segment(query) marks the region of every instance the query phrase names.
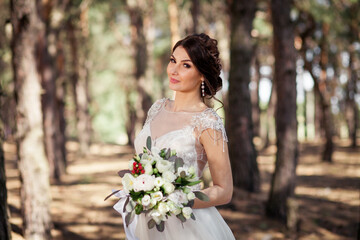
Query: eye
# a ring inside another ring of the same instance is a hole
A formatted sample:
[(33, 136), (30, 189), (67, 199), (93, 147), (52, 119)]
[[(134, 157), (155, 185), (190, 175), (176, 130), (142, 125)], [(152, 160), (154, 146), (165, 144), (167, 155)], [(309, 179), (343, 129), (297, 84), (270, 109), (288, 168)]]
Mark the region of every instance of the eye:
[(182, 65), (186, 68), (191, 68), (191, 65), (185, 63), (185, 64)]
[(170, 62), (172, 63), (176, 63), (175, 59), (174, 58), (170, 58)]

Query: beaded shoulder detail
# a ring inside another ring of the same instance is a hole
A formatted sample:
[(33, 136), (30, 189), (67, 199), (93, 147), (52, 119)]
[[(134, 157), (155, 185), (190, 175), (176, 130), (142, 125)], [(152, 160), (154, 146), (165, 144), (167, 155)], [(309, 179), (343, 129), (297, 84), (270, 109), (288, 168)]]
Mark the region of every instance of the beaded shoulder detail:
[(150, 108), (148, 112), (146, 120), (144, 124), (144, 126), (150, 123), (157, 114), (161, 109), (164, 105), (166, 101), (166, 98), (162, 98), (162, 99), (157, 100)]
[(199, 132), (199, 138), (203, 131), (204, 131), (208, 129), (213, 129), (214, 131), (214, 141), (219, 139), (216, 135), (216, 131), (220, 132), (222, 137), (222, 140), (226, 142), (228, 141), (225, 128), (222, 120), (218, 114), (211, 108), (209, 108), (197, 115), (193, 116), (191, 123), (192, 126), (196, 128)]

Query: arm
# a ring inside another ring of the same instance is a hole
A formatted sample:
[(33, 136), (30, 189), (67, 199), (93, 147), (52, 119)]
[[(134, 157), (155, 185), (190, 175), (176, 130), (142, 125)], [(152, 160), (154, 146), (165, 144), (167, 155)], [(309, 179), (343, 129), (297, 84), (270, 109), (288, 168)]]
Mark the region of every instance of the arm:
[[(207, 202), (202, 201), (198, 199), (195, 199), (195, 203), (193, 208), (203, 208), (220, 205), (226, 204), (230, 202), (232, 197), (233, 189), (233, 182), (227, 144), (222, 138), (218, 139), (217, 140), (216, 136), (222, 135), (218, 133), (214, 137), (214, 130), (208, 129), (203, 132), (200, 137), (200, 141), (204, 148), (207, 155), (210, 171), (213, 181), (213, 186), (212, 186), (201, 191), (211, 199)], [(224, 151), (223, 150), (223, 144), (225, 144)]]

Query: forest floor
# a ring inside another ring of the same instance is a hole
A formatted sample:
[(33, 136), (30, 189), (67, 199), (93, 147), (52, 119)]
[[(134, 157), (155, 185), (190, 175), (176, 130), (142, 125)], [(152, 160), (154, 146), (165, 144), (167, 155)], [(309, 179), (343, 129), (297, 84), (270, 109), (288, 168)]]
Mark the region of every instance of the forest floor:
[[(272, 146), (260, 151), (258, 159), (261, 175), (261, 193), (250, 194), (235, 189), (232, 203), (226, 207), (218, 208), (220, 212), (234, 233), (236, 239), (253, 240), (298, 239), (304, 240), (331, 239), (357, 239), (360, 210), (360, 148), (352, 149), (346, 140), (337, 140), (333, 163), (321, 162), (321, 155), (322, 143), (303, 143), (299, 145), (300, 150), (299, 161), (297, 169), (297, 183), (295, 201), (298, 208), (297, 215), (298, 219), (297, 230), (292, 232), (288, 230), (278, 222), (264, 216), (264, 206), (270, 186), (270, 181), (274, 166), (276, 147)], [(115, 196), (104, 202), (104, 198), (114, 189), (119, 189), (121, 180), (117, 175), (117, 171), (127, 167), (127, 162), (133, 155), (132, 149), (125, 146), (102, 144), (95, 144), (91, 146), (89, 156), (83, 157), (76, 154), (79, 145), (75, 142), (67, 142), (69, 166), (67, 175), (63, 177), (61, 184), (55, 184), (51, 186), (52, 198), (51, 211), (54, 228), (52, 232), (55, 240), (126, 239), (122, 226), (122, 220), (119, 214), (113, 210), (112, 206), (116, 201)], [(8, 196), (8, 201), (10, 206), (12, 231), (13, 240), (21, 240), (22, 222), (20, 212), (19, 183), (19, 173), (16, 166), (16, 149), (14, 144), (5, 142), (4, 147), (5, 152)]]

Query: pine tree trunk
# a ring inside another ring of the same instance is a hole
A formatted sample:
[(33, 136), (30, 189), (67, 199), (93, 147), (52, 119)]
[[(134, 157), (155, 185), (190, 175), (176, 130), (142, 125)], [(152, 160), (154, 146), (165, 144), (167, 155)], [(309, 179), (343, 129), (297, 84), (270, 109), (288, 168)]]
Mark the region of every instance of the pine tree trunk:
[(51, 52), (48, 49), (56, 49), (56, 40), (55, 36), (56, 34), (55, 29), (52, 28), (51, 21), (52, 3), (47, 2), (43, 4), (38, 4), (38, 10), (41, 14), (41, 29), (39, 33), (37, 49), (39, 62), (38, 64), (42, 80), (42, 87), (45, 91), (42, 95), (42, 103), (43, 119), (45, 139), (45, 147), (47, 156), (49, 163), (50, 177), (56, 181), (60, 181), (62, 176), (65, 172), (65, 168), (63, 160), (63, 154), (58, 143), (58, 137), (60, 125), (58, 116), (59, 108), (56, 97), (57, 90), (57, 86), (56, 82), (58, 73), (56, 67), (56, 50)]
[(170, 25), (171, 39), (171, 46), (173, 47), (176, 43), (176, 42), (180, 40), (180, 36), (178, 18), (178, 9), (176, 4), (176, 0), (170, 0), (168, 4), (168, 9)]
[(273, 38), (275, 62), (275, 73), (274, 77), (277, 95), (276, 116), (277, 149), (276, 160), (276, 164), (275, 171), (272, 178), (270, 194), (266, 207), (266, 214), (270, 217), (279, 219), (286, 223), (288, 215), (288, 200), (294, 193), (298, 152), (297, 143), (296, 97), (296, 52), (294, 46), (294, 28), (291, 22), (290, 13), (292, 2), (291, 0), (271, 0), (271, 6), (272, 20), (274, 32), (273, 33)]
[(192, 0), (191, 11), (191, 12), (193, 23), (191, 31), (188, 33), (198, 33), (198, 21), (200, 9), (200, 1), (198, 0)]
[(226, 126), (229, 139), (229, 154), (232, 166), (234, 186), (252, 192), (259, 191), (259, 186), (260, 182), (258, 166), (256, 161), (257, 155), (253, 142), (253, 135), (252, 110), (249, 86), (250, 80), (250, 73), (251, 61), (253, 53), (253, 49), (252, 40), (250, 34), (252, 27), (252, 22), (255, 14), (256, 6), (255, 1), (233, 1), (229, 6), (231, 17), (230, 68), (229, 79), (228, 104), (228, 109), (226, 117)]
[[(149, 58), (147, 47), (147, 43), (145, 31), (144, 26), (144, 13), (145, 9), (142, 8), (145, 6), (140, 6), (129, 4), (127, 7), (130, 17), (132, 45), (133, 49), (133, 56), (135, 61), (134, 68), (134, 77), (136, 81), (136, 88), (138, 95), (135, 110), (136, 108), (136, 118), (137, 122), (135, 128), (140, 130), (146, 119), (146, 114), (150, 108), (152, 104), (152, 100), (146, 89), (146, 85), (147, 81), (146, 76), (147, 62)], [(147, 8), (151, 8), (151, 6), (147, 5)]]
[(37, 70), (35, 52), (38, 33), (38, 28), (41, 24), (38, 15), (34, 1), (26, 0), (11, 0), (11, 19), (13, 27), (13, 40), (12, 44), (13, 62), (13, 66), (15, 82), (15, 94), (17, 105), (17, 150), (18, 164), (20, 172), (21, 186), (21, 197), (24, 231), (24, 236), (26, 240), (51, 239), (50, 194), (48, 162), (45, 155), (41, 105), (41, 90), (39, 74)]
[[(11, 227), (9, 221), (8, 211), (7, 196), (6, 180), (5, 167), (5, 163), (3, 147), (4, 134), (3, 133), (3, 124), (1, 120), (0, 121), (0, 239), (3, 240), (10, 240), (11, 238)], [(2, 87), (0, 83), (0, 107), (2, 104)]]
[[(86, 44), (88, 33), (87, 11), (88, 11), (87, 7), (88, 1), (84, 1), (81, 5), (80, 23), (81, 27), (80, 29), (81, 35), (77, 34), (77, 29), (73, 22), (75, 19), (69, 19), (67, 23), (68, 37), (72, 54), (72, 70), (71, 83), (74, 102), (76, 110), (77, 134), (80, 146), (80, 154), (87, 154), (89, 150), (91, 138), (91, 127), (89, 111), (88, 107), (89, 101), (88, 78), (88, 66), (86, 52)], [(82, 42), (83, 49), (80, 48), (80, 44), (77, 42)]]
[(351, 144), (354, 149), (357, 144), (357, 132), (359, 125), (359, 110), (355, 100), (355, 95), (358, 93), (356, 85), (359, 80), (358, 72), (357, 69), (359, 69), (360, 60), (356, 56), (355, 42), (357, 41), (359, 34), (358, 19), (358, 15), (360, 8), (360, 2), (354, 2), (351, 7), (349, 16), (351, 20), (349, 24), (350, 34), (351, 32), (350, 39), (350, 43), (348, 48), (349, 54), (349, 79), (347, 89), (348, 87), (347, 102), (349, 115), (348, 120), (349, 136), (351, 140)]

